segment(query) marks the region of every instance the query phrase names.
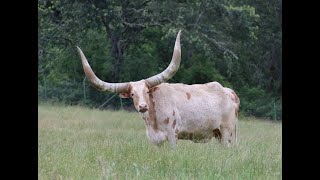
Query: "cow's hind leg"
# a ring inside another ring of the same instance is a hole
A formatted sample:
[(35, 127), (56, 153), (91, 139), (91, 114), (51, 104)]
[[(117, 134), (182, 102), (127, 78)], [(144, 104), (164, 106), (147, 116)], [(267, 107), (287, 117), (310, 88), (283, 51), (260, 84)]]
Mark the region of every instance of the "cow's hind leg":
[(231, 145), (231, 133), (230, 128), (226, 127), (221, 127), (221, 138), (222, 142), (225, 146), (230, 147)]

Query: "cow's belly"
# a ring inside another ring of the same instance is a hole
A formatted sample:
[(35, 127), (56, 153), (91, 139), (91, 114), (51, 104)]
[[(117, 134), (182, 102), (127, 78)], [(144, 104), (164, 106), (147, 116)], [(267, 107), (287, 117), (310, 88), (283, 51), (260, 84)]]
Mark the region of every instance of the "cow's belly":
[(215, 129), (220, 128), (221, 122), (223, 118), (225, 119), (232, 110), (228, 104), (216, 96), (207, 94), (206, 96), (191, 96), (190, 101), (186, 100), (184, 103), (177, 103), (176, 106), (180, 117), (177, 123), (181, 130), (187, 132), (205, 132), (212, 131)]
[(181, 107), (179, 111), (179, 113), (180, 117), (178, 122), (177, 123), (179, 130), (190, 133), (195, 133), (199, 134), (199, 136), (203, 134), (202, 132), (206, 132), (205, 134), (214, 130), (215, 129), (220, 128), (221, 122), (223, 118), (223, 113), (224, 112), (216, 110), (219, 109), (213, 106), (215, 105), (208, 105), (201, 107), (201, 105), (197, 105), (199, 106), (189, 107)]

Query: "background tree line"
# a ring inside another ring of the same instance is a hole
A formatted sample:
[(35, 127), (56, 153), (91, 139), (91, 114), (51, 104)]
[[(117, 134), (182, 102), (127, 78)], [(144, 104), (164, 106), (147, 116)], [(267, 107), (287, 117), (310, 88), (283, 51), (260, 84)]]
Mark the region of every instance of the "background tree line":
[(38, 93), (40, 101), (62, 102), (68, 104), (80, 104), (97, 108), (107, 100), (111, 98), (105, 107), (117, 109), (131, 105), (131, 100), (122, 100), (110, 93), (103, 93), (96, 90), (86, 80), (78, 53), (75, 46), (81, 47), (94, 71), (100, 79), (110, 82), (123, 82), (134, 81), (149, 77), (164, 70), (170, 62), (177, 30), (183, 29), (181, 36), (182, 58), (180, 67), (176, 75), (168, 82), (173, 82), (190, 84), (216, 81), (235, 90), (241, 101), (240, 111), (244, 114), (275, 119), (282, 119), (282, 0), (241, 0), (237, 1), (223, 0), (165, 0), (161, 1), (149, 0), (38, 0), (38, 7)]

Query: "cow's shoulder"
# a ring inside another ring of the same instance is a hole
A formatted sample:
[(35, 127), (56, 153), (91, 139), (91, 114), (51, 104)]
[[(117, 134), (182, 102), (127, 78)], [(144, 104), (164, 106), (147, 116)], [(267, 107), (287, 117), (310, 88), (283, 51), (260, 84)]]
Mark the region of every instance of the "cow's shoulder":
[(225, 91), (223, 86), (218, 82), (211, 82), (204, 84), (207, 88), (208, 91), (211, 92), (218, 94), (221, 96), (226, 96), (226, 91)]
[(208, 89), (215, 90), (222, 90), (224, 88), (219, 82), (213, 81), (215, 82), (211, 82), (204, 84), (208, 87), (210, 88)]
[(149, 93), (156, 94), (160, 94), (167, 93), (167, 91), (170, 91), (172, 89), (171, 84), (167, 83), (162, 83), (149, 89)]

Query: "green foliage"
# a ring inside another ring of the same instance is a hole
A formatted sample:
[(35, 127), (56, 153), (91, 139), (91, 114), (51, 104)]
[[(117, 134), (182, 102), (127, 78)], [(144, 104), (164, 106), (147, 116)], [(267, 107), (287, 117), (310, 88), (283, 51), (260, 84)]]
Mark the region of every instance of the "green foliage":
[[(125, 0), (99, 1), (39, 0), (38, 5), (38, 23), (39, 27), (38, 46), (38, 68), (39, 86), (39, 100), (61, 102), (68, 104), (84, 104), (88, 106), (98, 107), (111, 97), (112, 93), (103, 93), (94, 89), (85, 78), (76, 46), (80, 47), (85, 54), (93, 70), (100, 79), (110, 82), (123, 82), (134, 81), (149, 77), (163, 71), (171, 61), (174, 42), (178, 30), (182, 29), (181, 41), (182, 57), (180, 68), (174, 77), (168, 82), (190, 84), (216, 81), (235, 90), (238, 94), (241, 101), (240, 109), (241, 113), (274, 119), (282, 119), (282, 105), (281, 101), (282, 81), (282, 28), (281, 12), (282, 8), (282, 1), (246, 0), (233, 1), (221, 0), (176, 1), (168, 0), (160, 1), (150, 0)], [(130, 106), (133, 101), (127, 100), (121, 101), (117, 98), (113, 98), (106, 106), (118, 109), (121, 105)]]
[[(160, 57), (157, 57), (157, 49), (156, 45), (152, 42), (147, 42), (142, 44), (138, 44), (135, 46), (131, 46), (127, 51), (128, 54), (125, 56), (124, 61), (120, 75), (121, 79), (126, 82), (131, 81), (135, 81), (147, 78), (158, 73), (159, 73), (159, 71)], [(144, 71), (139, 71), (141, 70), (142, 67)], [(170, 58), (169, 61), (167, 62), (170, 62)]]
[[(186, 68), (182, 67), (178, 70), (182, 72), (178, 74), (182, 75), (181, 79), (180, 79), (181, 83), (192, 84), (200, 84), (210, 82), (213, 80), (218, 82), (222, 84), (223, 86), (227, 86), (230, 87), (230, 85), (220, 73), (215, 69), (214, 64), (212, 61), (208, 61), (204, 60), (207, 59), (201, 55), (196, 55), (198, 56), (193, 56), (191, 60), (190, 61), (194, 62), (191, 67)], [(180, 78), (179, 76), (177, 77)]]
[(280, 100), (276, 97), (272, 96), (266, 92), (262, 89), (257, 87), (252, 87), (244, 86), (243, 88), (239, 89), (238, 93), (239, 97), (243, 97), (239, 100), (241, 101), (240, 110), (246, 114), (261, 117), (268, 117), (272, 119), (277, 120), (282, 119), (282, 102), (281, 98)]

